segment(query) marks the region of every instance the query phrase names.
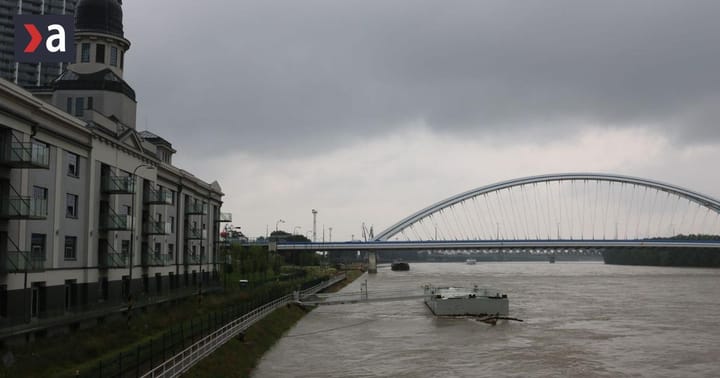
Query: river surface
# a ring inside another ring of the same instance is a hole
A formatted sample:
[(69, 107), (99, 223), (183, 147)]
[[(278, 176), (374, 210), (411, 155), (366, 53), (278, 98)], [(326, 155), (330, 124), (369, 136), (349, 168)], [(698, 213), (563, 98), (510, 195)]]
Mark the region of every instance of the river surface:
[(374, 303), (320, 306), (305, 317), (263, 357), (252, 377), (491, 377), (504, 376), (529, 377), (720, 377), (720, 269), (646, 267), (607, 265), (597, 262), (551, 264), (537, 262), (479, 263), (472, 265), (461, 263), (412, 263), (410, 272), (395, 272), (382, 265), (376, 275), (364, 275), (342, 291), (358, 292), (365, 279), (370, 293), (397, 290), (420, 293), (422, 284), (469, 286), (473, 284), (498, 288), (509, 295), (511, 315), (525, 322), (504, 321), (492, 326), (470, 319), (442, 319), (434, 317), (420, 299)]

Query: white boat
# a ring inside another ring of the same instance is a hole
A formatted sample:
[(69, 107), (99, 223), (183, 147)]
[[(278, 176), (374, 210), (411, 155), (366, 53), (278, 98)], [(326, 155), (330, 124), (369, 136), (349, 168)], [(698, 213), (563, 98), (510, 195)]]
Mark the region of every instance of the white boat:
[(425, 303), (435, 316), (477, 316), (490, 315), (507, 316), (509, 313), (509, 303), (507, 295), (501, 293), (500, 291), (488, 288), (479, 288), (476, 284), (473, 288), (453, 287), (438, 287), (430, 285), (425, 285)]
[(466, 262), (467, 265), (475, 265), (477, 261), (476, 260), (476, 259), (469, 258), (471, 259), (467, 259)]

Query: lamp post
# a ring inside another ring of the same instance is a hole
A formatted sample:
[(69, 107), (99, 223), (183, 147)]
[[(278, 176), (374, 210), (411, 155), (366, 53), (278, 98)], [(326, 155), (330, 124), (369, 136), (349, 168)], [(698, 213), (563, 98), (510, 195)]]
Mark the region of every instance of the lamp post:
[(312, 241), (315, 242), (316, 240), (316, 219), (318, 212), (316, 209), (312, 209), (313, 219), (313, 220)]
[(285, 221), (281, 219), (279, 219), (276, 223), (276, 228), (275, 230), (277, 233), (278, 229), (280, 223), (285, 223)]
[(332, 232), (333, 228), (332, 227), (328, 227), (329, 233), (329, 242), (332, 242)]
[(295, 226), (293, 230), (293, 235), (296, 235), (297, 234), (297, 230), (301, 228), (301, 226)]
[[(136, 173), (138, 169), (144, 167), (148, 169), (155, 169), (155, 167), (147, 164), (141, 164), (136, 166), (132, 172), (131, 176), (133, 188), (131, 199), (132, 197), (131, 210), (132, 214), (130, 216), (130, 247), (129, 256), (128, 293), (128, 297), (129, 307), (132, 306), (131, 300), (132, 298), (132, 273), (133, 269), (134, 241), (134, 232), (135, 224), (134, 220), (137, 213), (135, 204), (136, 200), (135, 194), (137, 185), (136, 184)], [(130, 307), (128, 313), (128, 319), (130, 316)]]

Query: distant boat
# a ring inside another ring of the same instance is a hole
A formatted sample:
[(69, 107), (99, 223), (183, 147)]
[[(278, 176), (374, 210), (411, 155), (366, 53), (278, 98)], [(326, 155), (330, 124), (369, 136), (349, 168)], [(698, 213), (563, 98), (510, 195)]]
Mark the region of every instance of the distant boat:
[(467, 265), (475, 265), (477, 261), (476, 260), (471, 258), (472, 259), (467, 259), (466, 262)]
[(405, 262), (396, 261), (391, 264), (391, 270), (396, 271), (407, 271), (410, 269), (409, 264)]

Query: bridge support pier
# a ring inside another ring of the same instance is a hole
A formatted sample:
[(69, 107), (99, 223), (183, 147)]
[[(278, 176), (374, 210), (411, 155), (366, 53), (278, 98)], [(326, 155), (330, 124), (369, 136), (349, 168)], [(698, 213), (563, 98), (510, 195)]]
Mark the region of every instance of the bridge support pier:
[(377, 252), (373, 250), (369, 251), (368, 252), (368, 273), (377, 273)]

